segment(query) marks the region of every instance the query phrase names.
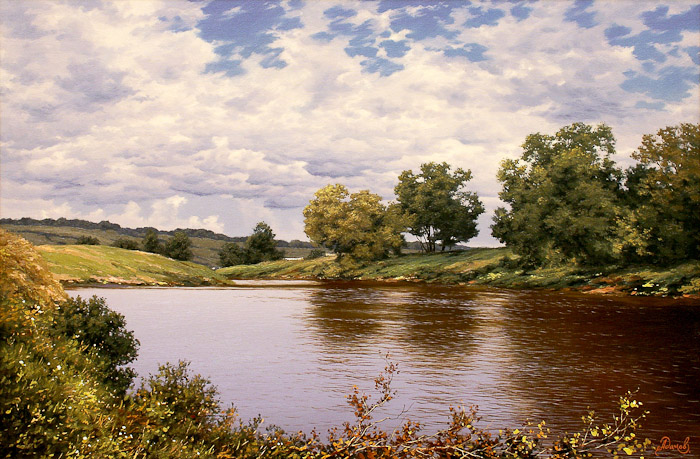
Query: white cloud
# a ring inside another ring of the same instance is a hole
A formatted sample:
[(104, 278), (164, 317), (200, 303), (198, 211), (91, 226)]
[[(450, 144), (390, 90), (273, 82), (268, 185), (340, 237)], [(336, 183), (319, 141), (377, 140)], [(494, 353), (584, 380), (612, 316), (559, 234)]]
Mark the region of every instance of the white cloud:
[[(624, 158), (638, 145), (642, 135), (671, 124), (698, 119), (696, 99), (668, 105), (665, 112), (633, 108), (646, 95), (627, 93), (620, 88), (626, 70), (644, 71), (630, 49), (608, 45), (603, 31), (614, 22), (641, 31), (640, 13), (650, 7), (636, 2), (606, 2), (599, 12), (600, 25), (585, 30), (562, 20), (568, 2), (536, 2), (527, 22), (504, 17), (497, 26), (461, 30), (457, 21), (449, 28), (460, 31), (459, 41), (486, 46), (488, 60), (479, 62), (447, 57), (433, 47), (449, 43), (443, 38), (413, 42), (405, 57), (392, 59), (405, 68), (387, 77), (363, 71), (361, 55), (352, 59), (344, 51), (350, 37), (338, 37), (328, 42), (310, 37), (328, 28), (327, 2), (309, 2), (298, 12), (305, 28), (276, 32), (277, 38), (270, 46), (283, 48), (284, 69), (260, 67), (263, 56), (255, 54), (241, 63), (245, 74), (232, 77), (205, 71), (207, 64), (216, 61), (215, 44), (204, 42), (193, 28), (204, 16), (199, 2), (146, 0), (97, 3), (88, 8), (74, 2), (4, 2), (2, 7), (25, 22), (23, 29), (2, 23), (2, 103), (3, 216), (50, 215), (71, 217), (96, 215), (129, 226), (200, 226), (234, 235), (248, 234), (256, 222), (266, 220), (284, 238), (303, 238), (301, 208), (319, 187), (340, 181), (353, 189), (368, 188), (390, 199), (399, 172), (433, 159), (473, 170), (472, 185), (487, 201), (491, 213), (499, 187), (494, 175), (502, 158), (516, 156), (527, 133), (552, 132), (573, 121), (606, 122), (614, 128)], [(361, 11), (348, 22), (358, 25), (369, 19), (377, 32), (388, 28), (393, 12), (375, 13), (373, 3), (348, 3)], [(485, 225), (476, 243), (493, 242)], [(688, 59), (679, 54), (668, 62), (687, 65)], [(406, 30), (391, 34), (391, 39), (406, 38)], [(698, 35), (685, 33), (684, 42), (692, 42)]]

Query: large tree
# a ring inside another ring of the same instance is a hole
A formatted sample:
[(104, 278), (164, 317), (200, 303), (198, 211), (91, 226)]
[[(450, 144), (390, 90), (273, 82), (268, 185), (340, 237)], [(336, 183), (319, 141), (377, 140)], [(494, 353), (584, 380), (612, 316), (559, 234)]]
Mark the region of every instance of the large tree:
[(305, 232), (314, 243), (326, 247), (342, 257), (346, 255), (355, 260), (370, 260), (382, 258), (391, 250), (399, 250), (402, 243), (401, 233), (403, 228), (399, 218), (382, 203), (381, 197), (366, 190), (351, 194), (344, 185), (336, 184), (327, 186), (317, 191), (314, 198), (304, 210)]
[(462, 241), (467, 241), (478, 234), (476, 223), (478, 216), (484, 212), (484, 208), (476, 193), (464, 190), (466, 183), (472, 178), (471, 171), (458, 168), (451, 172), (451, 167), (446, 163), (429, 162), (421, 165), (421, 173), (415, 174), (410, 170), (403, 171), (399, 177), (399, 182), (395, 189), (399, 208), (405, 217), (409, 233), (417, 237), (425, 251), (434, 252), (439, 242), (443, 250)]
[(520, 159), (503, 161), (496, 177), (503, 184), (499, 196), (509, 207), (497, 208), (491, 233), (520, 255), (526, 264), (536, 265), (567, 260), (586, 264), (607, 262), (613, 259), (617, 217), (621, 215), (620, 184), (622, 174), (610, 157), (615, 153), (615, 140), (609, 127), (605, 125), (594, 127), (579, 122), (560, 129), (555, 135), (533, 134), (526, 138)]
[(683, 259), (697, 259), (700, 255), (700, 124), (685, 123), (661, 129), (656, 133), (643, 136), (642, 144), (632, 156), (639, 161), (638, 165), (628, 170), (626, 184), (630, 210), (622, 221), (620, 234), (624, 251), (636, 259), (665, 263)]

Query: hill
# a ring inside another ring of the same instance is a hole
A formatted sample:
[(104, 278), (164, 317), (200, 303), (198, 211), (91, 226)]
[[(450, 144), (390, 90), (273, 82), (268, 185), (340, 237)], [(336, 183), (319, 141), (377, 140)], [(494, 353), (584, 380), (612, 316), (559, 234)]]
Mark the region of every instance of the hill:
[[(218, 253), (224, 243), (229, 242), (243, 244), (247, 236), (232, 237), (204, 229), (178, 229), (171, 231), (164, 231), (149, 227), (133, 228), (126, 228), (114, 223), (107, 221), (96, 223), (78, 219), (46, 219), (40, 220), (29, 218), (13, 219), (5, 218), (0, 220), (0, 227), (20, 235), (35, 245), (66, 245), (75, 244), (80, 236), (89, 236), (97, 238), (102, 245), (112, 245), (117, 238), (124, 238), (132, 240), (140, 244), (148, 229), (154, 229), (162, 241), (166, 241), (178, 231), (186, 232), (192, 243), (193, 262), (211, 267), (219, 266), (219, 258)], [(278, 248), (284, 250), (287, 257), (303, 257), (312, 249), (312, 245), (304, 241), (291, 241), (277, 240)]]
[(47, 262), (50, 270), (58, 280), (64, 283), (106, 283), (126, 285), (173, 285), (192, 286), (215, 285), (230, 285), (226, 278), (207, 267), (195, 263), (178, 261), (159, 255), (145, 252), (128, 250), (105, 246), (91, 245), (42, 245), (35, 248)]

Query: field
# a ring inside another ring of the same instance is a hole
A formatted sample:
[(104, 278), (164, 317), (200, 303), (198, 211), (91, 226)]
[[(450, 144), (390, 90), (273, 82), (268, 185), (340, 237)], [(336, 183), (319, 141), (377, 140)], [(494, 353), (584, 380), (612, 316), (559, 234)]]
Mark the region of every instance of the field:
[(210, 268), (195, 263), (176, 261), (163, 256), (139, 251), (134, 251), (105, 246), (75, 245), (42, 245), (35, 248), (48, 263), (51, 271), (57, 279), (64, 283), (84, 284), (93, 283), (131, 285), (157, 285), (161, 286), (178, 285), (184, 286), (227, 285), (233, 284)]
[[(113, 229), (89, 229), (71, 226), (60, 226), (15, 224), (3, 222), (1, 228), (20, 235), (36, 246), (41, 245), (65, 245), (76, 244), (77, 240), (82, 236), (96, 237), (102, 245), (111, 246), (118, 237), (131, 240), (140, 245), (143, 238), (125, 233), (132, 233), (136, 231), (124, 228), (119, 230)], [(220, 266), (218, 253), (223, 245), (227, 241), (223, 238), (219, 239), (189, 235), (192, 244), (191, 249), (193, 253), (193, 262), (210, 267), (216, 267)], [(307, 248), (280, 247), (285, 253), (285, 257), (303, 257), (309, 253), (311, 249)], [(164, 242), (173, 237), (165, 232), (159, 232), (159, 239)], [(232, 241), (245, 238), (227, 238)]]

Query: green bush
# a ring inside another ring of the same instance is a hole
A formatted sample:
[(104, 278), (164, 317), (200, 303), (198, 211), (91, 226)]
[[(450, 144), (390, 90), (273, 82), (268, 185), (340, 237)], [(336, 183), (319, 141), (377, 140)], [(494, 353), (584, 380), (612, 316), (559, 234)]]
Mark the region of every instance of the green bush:
[(90, 356), (95, 357), (95, 362), (101, 366), (100, 379), (108, 389), (119, 395), (123, 395), (130, 385), (135, 375), (134, 369), (123, 367), (135, 360), (138, 353), (139, 341), (134, 337), (133, 332), (126, 329), (126, 322), (124, 316), (108, 308), (104, 298), (93, 297), (85, 301), (79, 296), (58, 306), (53, 325), (53, 331), (57, 334), (77, 341)]
[(139, 243), (135, 240), (123, 237), (120, 237), (115, 240), (112, 246), (119, 248), (130, 250), (139, 250), (140, 248)]
[(304, 259), (309, 260), (321, 258), (325, 256), (325, 250), (321, 249), (312, 249), (304, 258)]
[(100, 240), (97, 238), (93, 236), (81, 236), (76, 240), (76, 244), (81, 245), (100, 245)]

